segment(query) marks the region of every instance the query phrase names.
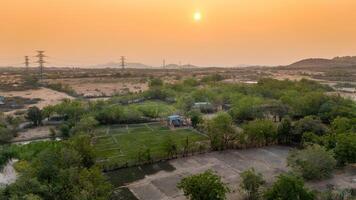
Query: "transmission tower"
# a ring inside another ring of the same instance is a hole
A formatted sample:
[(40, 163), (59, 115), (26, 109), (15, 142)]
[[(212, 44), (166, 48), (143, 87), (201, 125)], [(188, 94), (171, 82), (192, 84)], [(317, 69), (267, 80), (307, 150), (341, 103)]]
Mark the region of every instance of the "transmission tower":
[(29, 70), (29, 57), (27, 56), (25, 56), (25, 63), (24, 61), (25, 67), (25, 71), (28, 72)]
[(121, 56), (121, 64), (122, 70), (124, 70), (126, 65), (126, 57), (125, 56)]
[(35, 57), (39, 58), (38, 59), (37, 63), (39, 64), (39, 73), (40, 79), (42, 82), (43, 78), (43, 75), (44, 65), (46, 62), (45, 63), (44, 59), (46, 56), (44, 54), (45, 51), (37, 51), (37, 55)]

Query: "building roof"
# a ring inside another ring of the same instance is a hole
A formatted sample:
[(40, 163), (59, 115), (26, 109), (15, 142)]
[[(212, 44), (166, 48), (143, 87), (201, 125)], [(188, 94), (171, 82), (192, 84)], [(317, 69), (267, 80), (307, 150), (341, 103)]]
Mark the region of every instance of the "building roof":
[(179, 115), (170, 115), (172, 116), (168, 116), (168, 119), (172, 120), (179, 119), (182, 117)]

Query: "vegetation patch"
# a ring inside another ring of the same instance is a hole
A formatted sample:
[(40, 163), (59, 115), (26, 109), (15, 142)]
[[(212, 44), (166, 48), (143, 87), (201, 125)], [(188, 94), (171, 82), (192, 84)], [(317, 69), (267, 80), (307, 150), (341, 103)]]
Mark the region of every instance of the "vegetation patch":
[[(150, 162), (157, 160), (164, 159), (171, 156), (177, 155), (183, 152), (184, 147), (188, 146), (189, 152), (198, 151), (201, 145), (206, 144), (207, 140), (207, 137), (189, 128), (185, 128), (172, 130), (167, 127), (163, 126), (158, 123), (152, 123), (150, 124), (144, 124), (121, 126), (109, 126), (101, 127), (96, 130), (95, 145), (95, 149), (97, 150), (101, 165), (106, 169), (111, 169), (143, 163)], [(169, 148), (168, 144), (175, 147), (175, 149)]]

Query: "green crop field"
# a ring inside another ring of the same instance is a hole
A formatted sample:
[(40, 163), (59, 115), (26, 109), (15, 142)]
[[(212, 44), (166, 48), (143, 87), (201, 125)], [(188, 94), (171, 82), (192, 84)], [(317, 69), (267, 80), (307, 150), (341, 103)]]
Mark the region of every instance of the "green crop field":
[(179, 150), (183, 148), (184, 142), (188, 139), (190, 144), (205, 143), (207, 142), (207, 137), (199, 133), (192, 129), (186, 128), (172, 130), (158, 123), (145, 124), (121, 126), (110, 126), (102, 127), (97, 130), (97, 137), (95, 142), (95, 146), (101, 163), (106, 166), (123, 166), (126, 164), (131, 165), (137, 162), (139, 153), (149, 150), (151, 156), (154, 160), (164, 158), (168, 155), (164, 147), (168, 137), (176, 144)]

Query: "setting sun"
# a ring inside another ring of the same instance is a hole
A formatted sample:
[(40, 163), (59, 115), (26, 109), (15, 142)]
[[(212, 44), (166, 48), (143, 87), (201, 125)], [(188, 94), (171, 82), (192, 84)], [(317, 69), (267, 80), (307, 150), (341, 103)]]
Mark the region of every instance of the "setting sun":
[(196, 21), (200, 21), (202, 16), (201, 17), (201, 13), (198, 11), (194, 13), (194, 20)]

